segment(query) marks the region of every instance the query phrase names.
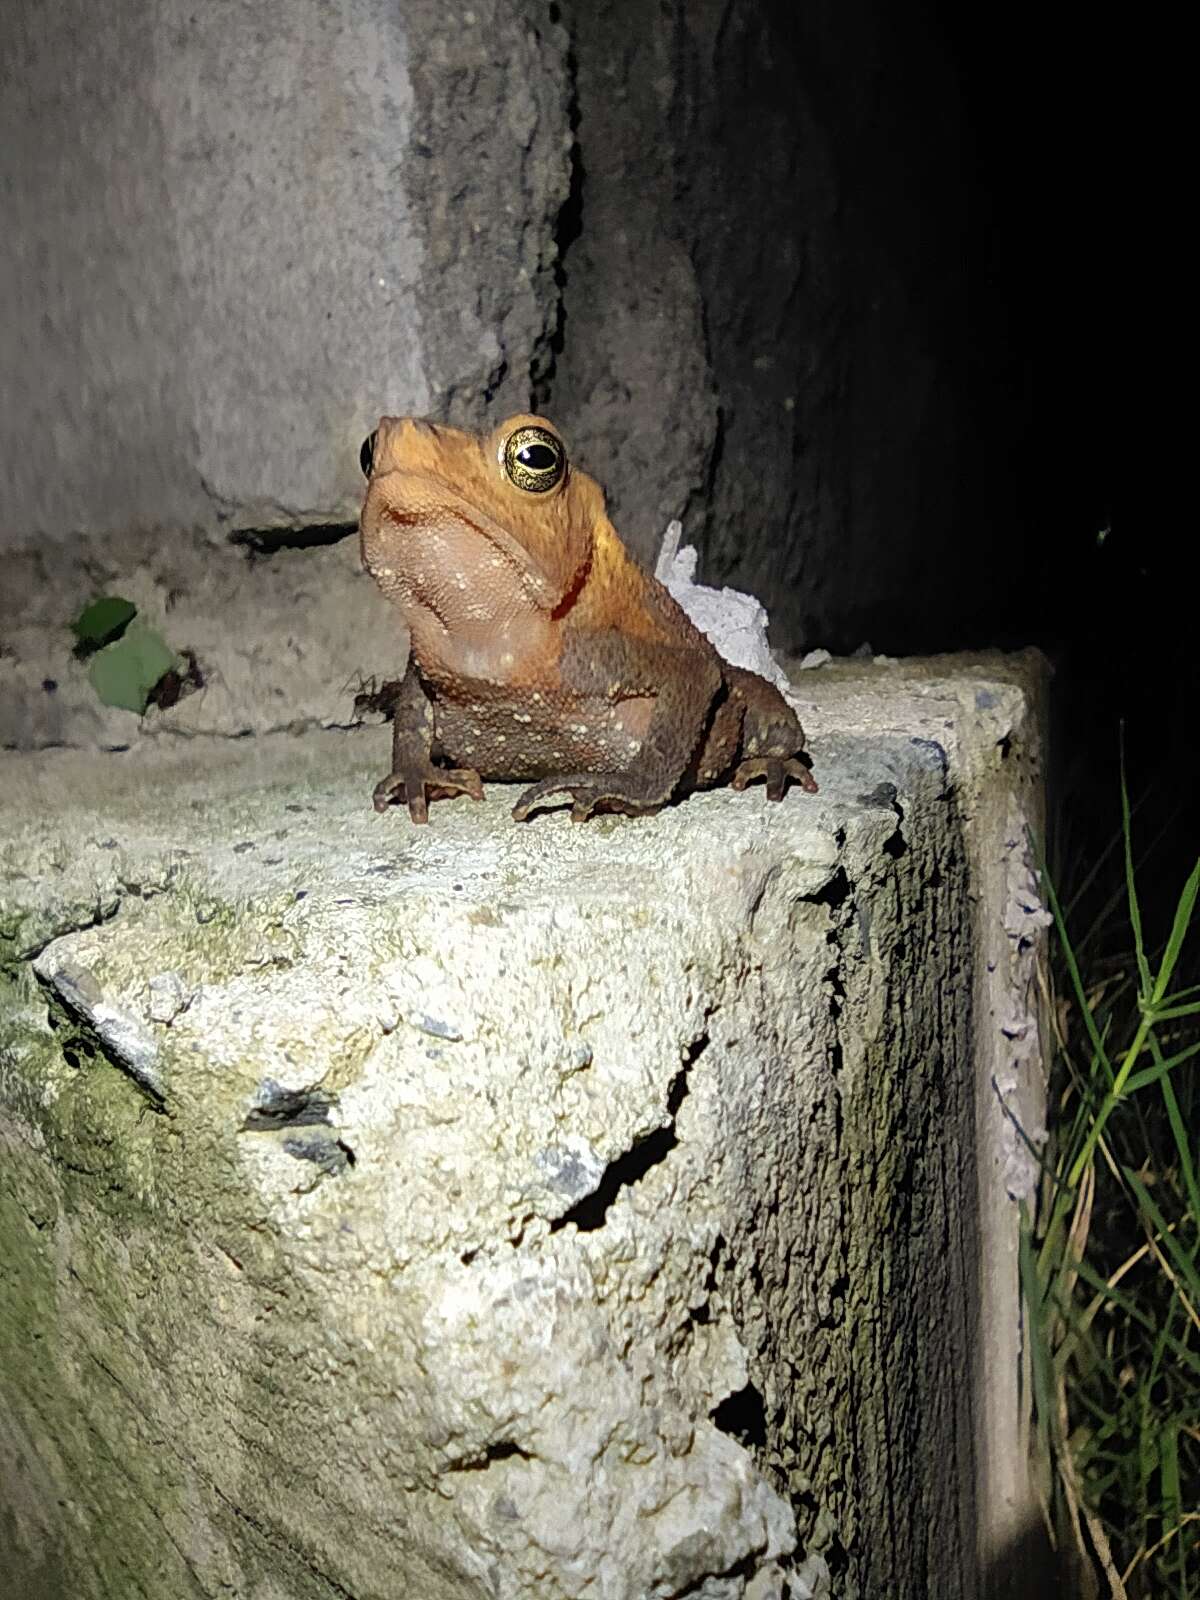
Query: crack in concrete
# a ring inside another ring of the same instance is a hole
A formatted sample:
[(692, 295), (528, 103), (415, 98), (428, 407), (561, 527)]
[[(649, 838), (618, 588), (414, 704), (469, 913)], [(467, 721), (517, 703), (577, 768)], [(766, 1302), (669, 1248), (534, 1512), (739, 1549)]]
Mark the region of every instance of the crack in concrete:
[(486, 1446), (482, 1452), (470, 1456), (453, 1458), (446, 1464), (445, 1471), (451, 1473), (485, 1471), (498, 1462), (515, 1458), (524, 1461), (534, 1460), (537, 1456), (511, 1440), (502, 1440)]
[(756, 1576), (760, 1570), (760, 1562), (758, 1554), (750, 1553), (729, 1566), (716, 1571), (709, 1571), (699, 1575), (688, 1583), (685, 1588), (673, 1591), (670, 1600), (687, 1600), (687, 1597), (701, 1594), (707, 1584), (714, 1580), (739, 1578), (748, 1580)]
[(106, 1003), (90, 972), (65, 963), (53, 971), (40, 971), (37, 963), (55, 941), (116, 921), (128, 900), (148, 901), (171, 891), (178, 873), (176, 864), (169, 865), (163, 882), (148, 885), (118, 878), (111, 903), (97, 904), (93, 912), (60, 925), (44, 939), (9, 960), (10, 967), (27, 966), (46, 999), (45, 1018), (47, 1029), (56, 1036), (68, 1031), (58, 1044), (64, 1056), (79, 1043), (93, 1059), (97, 1056), (133, 1082), (146, 1100), (148, 1109), (167, 1115), (165, 1084), (154, 1067), (158, 1047), (136, 1020)]
[(358, 523), (323, 519), (280, 526), (248, 526), (233, 530), (227, 535), (229, 544), (241, 550), (251, 562), (337, 544), (358, 533)]
[(550, 1224), (550, 1233), (556, 1232), (573, 1223), (579, 1232), (595, 1231), (604, 1225), (611, 1207), (622, 1191), (640, 1182), (651, 1169), (664, 1161), (679, 1142), (675, 1131), (678, 1111), (689, 1091), (688, 1074), (710, 1042), (708, 1029), (689, 1047), (683, 1062), (669, 1086), (666, 1104), (668, 1122), (608, 1163), (596, 1187)]
[[(111, 905), (97, 903), (94, 912), (83, 920), (72, 920), (61, 926), (57, 926), (37, 943), (25, 946), (8, 957), (3, 964), (14, 970), (24, 966), (32, 966), (47, 948), (58, 939), (102, 925), (115, 919), (129, 893), (117, 893)], [(15, 943), (15, 936), (5, 934), (5, 938), (12, 937)]]

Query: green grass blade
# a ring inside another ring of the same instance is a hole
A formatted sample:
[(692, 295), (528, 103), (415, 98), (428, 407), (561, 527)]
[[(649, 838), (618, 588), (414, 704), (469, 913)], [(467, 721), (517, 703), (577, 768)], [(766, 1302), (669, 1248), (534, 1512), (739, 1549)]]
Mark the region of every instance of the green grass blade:
[[(1197, 1181), (1189, 1134), (1180, 1109), (1176, 1093), (1156, 1040), (1151, 1035), (1151, 1051), (1162, 1068), (1161, 1091), (1178, 1158), (1193, 1227), (1200, 1227), (1200, 1186)], [(1200, 1040), (1191, 1049), (1190, 1054), (1200, 1050)]]
[(1174, 1006), (1169, 999), (1161, 1004), (1151, 1004), (1145, 1008), (1155, 1025), (1169, 1021), (1200, 1014), (1200, 1001)]
[(1043, 870), (1042, 877), (1044, 886), (1077, 1003), (1094, 1055), (1105, 1064), (1111, 1078), (1111, 1065), (1100, 1033), (1093, 1015), (1065, 923), (1058, 897), (1049, 876)]
[(1164, 997), (1164, 1003), (1172, 1005), (1181, 1002), (1191, 995), (1200, 995), (1200, 984), (1195, 984)]
[[(1096, 1272), (1084, 1258), (1077, 1263), (1077, 1269), (1081, 1278), (1114, 1306), (1119, 1308), (1127, 1319), (1141, 1327), (1150, 1335), (1157, 1336), (1157, 1330), (1154, 1320), (1141, 1308), (1133, 1297), (1110, 1286), (1105, 1278)], [(1168, 1342), (1170, 1350), (1177, 1360), (1200, 1379), (1200, 1357), (1179, 1340), (1172, 1337)]]
[[(1023, 1211), (1019, 1266), (1028, 1336), (1031, 1399), (1036, 1402), (1038, 1459), (1056, 1526), (1069, 1540), (1071, 1523), (1062, 1485), (1073, 1480), (1089, 1509), (1099, 1544), (1096, 1575), (1126, 1572), (1130, 1600), (1200, 1600), (1200, 1118), (1200, 969), (1183, 948), (1193, 918), (1200, 913), (1200, 859), (1186, 878), (1163, 941), (1131, 833), (1144, 795), (1132, 805), (1122, 764), (1120, 852), (1107, 852), (1108, 867), (1091, 871), (1074, 897), (1042, 868), (1043, 893), (1054, 922), (1054, 978), (1064, 1005), (1065, 1027), (1051, 1084), (1054, 1141), (1041, 1157), (1042, 1188), (1035, 1233)], [(1105, 918), (1069, 939), (1064, 908), (1106, 900)], [(1111, 910), (1127, 903), (1126, 955), (1117, 956)]]
[[(1172, 1419), (1167, 1422), (1160, 1447), (1164, 1534), (1174, 1532), (1178, 1539), (1182, 1534), (1182, 1501), (1178, 1447), (1178, 1422)], [(1179, 1561), (1180, 1595), (1186, 1600), (1190, 1592), (1182, 1543), (1178, 1551)]]
[[(1140, 1089), (1163, 1079), (1178, 1065), (1200, 1052), (1200, 1039), (1169, 1058), (1159, 1058), (1154, 1066), (1142, 1070), (1129, 1076), (1125, 1083), (1125, 1094), (1131, 1095)], [(1152, 1042), (1152, 1050), (1156, 1047)]]
[[(1076, 941), (1076, 953), (1082, 959), (1090, 947), (1106, 926), (1120, 902), (1128, 898), (1123, 874), (1120, 874), (1118, 883), (1101, 910), (1094, 917), (1090, 926)], [(1176, 807), (1163, 823), (1149, 844), (1142, 851), (1134, 866), (1135, 877), (1153, 857), (1162, 841), (1169, 836), (1181, 807)], [(1131, 807), (1131, 820), (1136, 816), (1139, 808), (1145, 799), (1145, 795)], [(1114, 838), (1114, 843), (1120, 840), (1122, 833), (1118, 832)], [(1068, 907), (1068, 916), (1074, 901), (1074, 896)]]
[(1161, 1002), (1166, 993), (1192, 917), (1198, 892), (1200, 892), (1200, 857), (1196, 862), (1181, 892), (1170, 933), (1156, 980), (1153, 997), (1156, 1002)]
[(1181, 1277), (1193, 1307), (1200, 1306), (1200, 1279), (1193, 1253), (1189, 1254), (1175, 1233), (1171, 1231), (1159, 1208), (1136, 1173), (1130, 1167), (1123, 1167), (1122, 1171), (1136, 1197), (1140, 1208), (1153, 1226), (1152, 1231), (1158, 1234), (1158, 1243), (1170, 1257)]
[(1133, 934), (1141, 993), (1148, 998), (1152, 990), (1150, 967), (1145, 953), (1140, 910), (1136, 888), (1136, 878), (1134, 869), (1130, 807), (1128, 789), (1125, 777), (1123, 728), (1122, 730), (1120, 769), (1120, 789), (1125, 866), (1125, 881), (1130, 923)]
[(1147, 1083), (1156, 1083), (1185, 1061), (1190, 1061), (1195, 1054), (1200, 1054), (1200, 1037), (1171, 1056), (1164, 1056), (1153, 1033), (1149, 1036), (1150, 1053), (1156, 1061), (1153, 1067), (1142, 1067), (1141, 1072), (1132, 1072), (1125, 1082), (1125, 1094), (1133, 1094), (1146, 1087)]

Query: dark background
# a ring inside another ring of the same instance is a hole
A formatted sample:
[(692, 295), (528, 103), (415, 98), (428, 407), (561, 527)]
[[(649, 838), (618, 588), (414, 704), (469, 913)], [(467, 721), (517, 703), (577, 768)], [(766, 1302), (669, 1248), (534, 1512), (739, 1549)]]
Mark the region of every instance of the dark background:
[[(1135, 455), (1158, 389), (1130, 390), (1125, 352), (1147, 312), (1154, 274), (1132, 272), (1122, 208), (1149, 106), (1128, 39), (1113, 20), (1083, 22), (1073, 8), (1025, 8), (982, 19), (976, 9), (940, 3), (929, 11), (961, 75), (970, 225), (968, 267), (972, 436), (961, 466), (976, 481), (995, 481), (999, 526), (1009, 527), (1028, 578), (1028, 614), (980, 620), (979, 643), (1039, 643), (1054, 664), (1051, 847), (1056, 870), (1069, 893), (1120, 829), (1119, 760), (1123, 740), (1142, 887), (1161, 935), (1200, 841), (1200, 817), (1195, 800), (1196, 589), (1184, 548), (1188, 533), (1159, 503), (1160, 472)], [(1114, 886), (1108, 869), (1079, 904), (1077, 932), (1100, 914)], [(1141, 483), (1137, 504), (1117, 500), (1118, 462), (1122, 480)], [(1107, 930), (1113, 947), (1129, 943), (1118, 923)], [(1006, 453), (992, 449), (996, 438), (1010, 441)], [(976, 569), (986, 583), (986, 557)]]

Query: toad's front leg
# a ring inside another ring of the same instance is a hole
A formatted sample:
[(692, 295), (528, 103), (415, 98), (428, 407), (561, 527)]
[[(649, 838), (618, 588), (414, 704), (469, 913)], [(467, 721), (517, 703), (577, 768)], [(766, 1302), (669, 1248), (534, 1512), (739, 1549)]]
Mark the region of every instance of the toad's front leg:
[(804, 748), (804, 733), (798, 718), (775, 686), (759, 675), (747, 670), (730, 666), (727, 671), (731, 695), (743, 703), (741, 743), (742, 758), (730, 779), (730, 786), (739, 792), (758, 777), (765, 778), (767, 798), (774, 801), (782, 800), (790, 778), (808, 793), (817, 793), (818, 787), (801, 755)]
[(375, 786), (373, 800), (375, 810), (383, 814), (394, 801), (407, 801), (411, 821), (420, 824), (428, 822), (428, 800), (465, 793), (482, 801), (483, 791), (479, 773), (472, 769), (444, 769), (434, 765), (432, 756), (435, 733), (434, 708), (411, 658), (394, 702), (392, 771)]

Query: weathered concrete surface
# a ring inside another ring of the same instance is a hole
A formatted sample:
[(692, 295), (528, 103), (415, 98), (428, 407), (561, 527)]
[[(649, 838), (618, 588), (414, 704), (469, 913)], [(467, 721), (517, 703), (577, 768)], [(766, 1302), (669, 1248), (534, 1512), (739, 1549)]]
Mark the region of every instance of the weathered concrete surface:
[[(511, 824), (506, 793), (438, 807), (428, 830), (370, 813), (368, 791), (385, 758), (383, 734), (151, 742), (103, 759), (65, 751), (4, 758), (0, 1140), (0, 1551), (23, 1592), (73, 1596), (442, 1597), (701, 1594), (713, 1600), (798, 1594), (971, 1595), (978, 1591), (977, 1456), (1005, 1445), (979, 1429), (992, 1379), (979, 1337), (991, 1266), (979, 1256), (979, 1198), (1007, 1223), (976, 1152), (1003, 1120), (984, 1081), (977, 878), (988, 800), (1021, 789), (995, 752), (998, 727), (1036, 782), (1036, 732), (1020, 671), (994, 662), (956, 684), (953, 669), (807, 673), (799, 686), (823, 791), (770, 808), (759, 794), (698, 796), (654, 819)], [(871, 707), (851, 733), (855, 695)], [(1016, 1296), (997, 1312), (1015, 1330)]]
[[(132, 557), (127, 549), (54, 569), (42, 553), (22, 552), (8, 559), (7, 571), (29, 600), (6, 625), (0, 657), (0, 745), (22, 750), (55, 747), (125, 749), (164, 735), (240, 736), (313, 726), (344, 726), (355, 720), (355, 692), (402, 672), (408, 649), (404, 625), (360, 566), (356, 536), (328, 546), (261, 553), (250, 547), (233, 549), (218, 540), (161, 541)], [(139, 620), (158, 631), (173, 651), (194, 653), (204, 685), (167, 709), (149, 708), (145, 716), (101, 704), (88, 677), (88, 662), (76, 657), (69, 623), (98, 594), (120, 594), (137, 605)]]

